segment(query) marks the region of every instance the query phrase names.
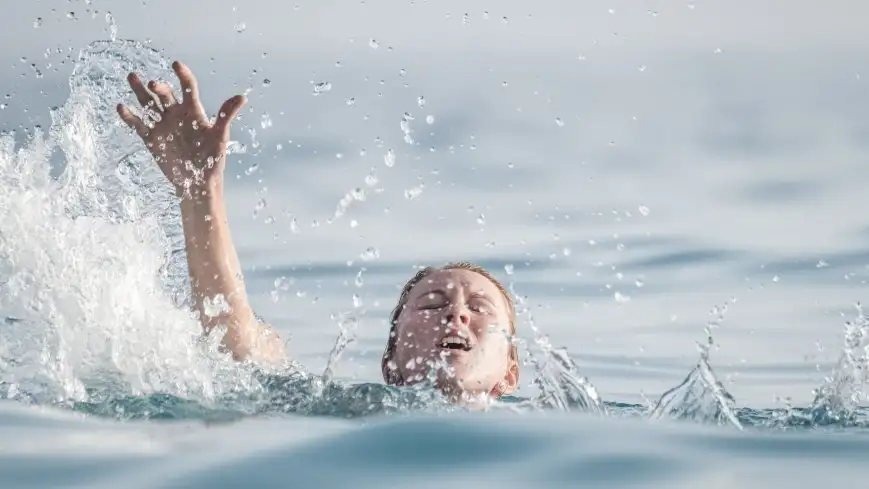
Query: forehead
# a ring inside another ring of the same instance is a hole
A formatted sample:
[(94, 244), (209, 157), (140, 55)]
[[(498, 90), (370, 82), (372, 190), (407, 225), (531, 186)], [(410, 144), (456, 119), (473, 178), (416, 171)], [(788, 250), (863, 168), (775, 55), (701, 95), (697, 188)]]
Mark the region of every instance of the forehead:
[(411, 296), (428, 290), (441, 289), (460, 288), (466, 293), (482, 293), (496, 300), (501, 294), (499, 288), (488, 278), (474, 271), (462, 269), (446, 269), (433, 272), (421, 279), (411, 290)]

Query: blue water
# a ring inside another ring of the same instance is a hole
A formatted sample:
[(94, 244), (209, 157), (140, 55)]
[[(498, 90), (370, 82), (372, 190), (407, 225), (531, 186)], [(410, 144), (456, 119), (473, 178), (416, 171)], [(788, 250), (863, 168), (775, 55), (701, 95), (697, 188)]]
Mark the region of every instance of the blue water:
[[(223, 34), (167, 17), (165, 29), (135, 37), (134, 15), (160, 10), (163, 0), (144, 6), (117, 5), (109, 23), (94, 3), (75, 21), (27, 7), (23, 11), (58, 25), (33, 32), (40, 48), (67, 34), (74, 45), (17, 63), (28, 76), (11, 81), (0, 151), (0, 404), (0, 487), (378, 487), (396, 483), (424, 487), (723, 487), (796, 488), (859, 482), (867, 475), (866, 344), (869, 326), (861, 311), (869, 268), (865, 213), (867, 91), (846, 28), (810, 50), (799, 40), (809, 19), (827, 14), (794, 7), (780, 37), (764, 38), (753, 17), (739, 17), (755, 38), (727, 37), (728, 14), (746, 13), (739, 3), (661, 10), (667, 34), (648, 34), (653, 11), (578, 7), (563, 14), (544, 2), (530, 15), (518, 3), (462, 16), (462, 5), (338, 6), (328, 3), (283, 7), (287, 24), (271, 25), (264, 5), (237, 10), (217, 1), (214, 14), (227, 24)], [(183, 54), (199, 76), (209, 110), (229, 94), (247, 90), (250, 104), (237, 125), (227, 187), (230, 221), (254, 309), (286, 338), (293, 363), (271, 372), (235, 363), (198, 337), (198, 326), (185, 310), (186, 275), (175, 210), (158, 170), (115, 116), (114, 103), (131, 100), (122, 78), (130, 68), (168, 78), (167, 61)], [(415, 266), (457, 259), (477, 261), (502, 278), (518, 298), (522, 364), (520, 391), (479, 413), (445, 404), (430, 390), (384, 387), (379, 373), (388, 312)], [(211, 40), (213, 49), (175, 53), (185, 34)], [(571, 18), (588, 20), (590, 32), (577, 34)], [(310, 27), (319, 17), (334, 20), (321, 30)], [(308, 41), (284, 43), (286, 30)], [(703, 42), (690, 35), (707, 28)]]

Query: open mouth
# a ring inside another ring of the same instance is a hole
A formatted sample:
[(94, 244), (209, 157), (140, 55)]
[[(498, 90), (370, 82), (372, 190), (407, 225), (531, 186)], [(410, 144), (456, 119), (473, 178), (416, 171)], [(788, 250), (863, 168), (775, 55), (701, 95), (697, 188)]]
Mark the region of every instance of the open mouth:
[(467, 339), (456, 336), (450, 336), (445, 338), (441, 342), (440, 347), (443, 349), (465, 351), (469, 351), (471, 347)]

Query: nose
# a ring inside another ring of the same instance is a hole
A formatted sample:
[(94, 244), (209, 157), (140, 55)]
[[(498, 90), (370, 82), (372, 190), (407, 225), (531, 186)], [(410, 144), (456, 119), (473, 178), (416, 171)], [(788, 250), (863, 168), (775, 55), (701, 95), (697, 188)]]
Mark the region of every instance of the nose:
[(470, 315), (466, 308), (459, 306), (455, 306), (445, 315), (444, 319), (446, 324), (460, 325), (464, 326), (468, 326), (470, 322)]

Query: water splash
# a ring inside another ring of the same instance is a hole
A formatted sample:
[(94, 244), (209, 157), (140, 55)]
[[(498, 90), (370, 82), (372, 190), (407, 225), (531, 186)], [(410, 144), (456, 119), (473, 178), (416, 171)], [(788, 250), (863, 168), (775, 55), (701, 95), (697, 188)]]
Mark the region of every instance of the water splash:
[(839, 360), (830, 375), (825, 378), (825, 382), (815, 391), (815, 396), (809, 413), (814, 424), (830, 424), (853, 420), (861, 402), (867, 402), (865, 386), (869, 378), (869, 356), (867, 356), (867, 339), (869, 339), (869, 322), (863, 312), (862, 305), (856, 304), (857, 314), (854, 320), (846, 322), (843, 343), (843, 350)]
[(713, 318), (705, 327), (706, 341), (698, 344), (700, 358), (697, 365), (680, 384), (664, 393), (647, 415), (653, 419), (667, 418), (684, 419), (710, 423), (729, 423), (741, 430), (742, 426), (734, 411), (735, 400), (716, 377), (709, 361), (709, 354), (714, 343), (712, 331), (719, 326), (727, 310), (727, 305), (713, 308)]
[(345, 313), (340, 316), (339, 325), (339, 334), (331, 351), (325, 368), (322, 377), (323, 383), (329, 383), (332, 379), (334, 375), (333, 371), (345, 349), (355, 340), (356, 332), (358, 328), (358, 320), (352, 315)]
[[(47, 136), (37, 130), (17, 151), (11, 134), (0, 138), (0, 314), (7, 319), (0, 333), (0, 396), (35, 403), (54, 403), (66, 400), (87, 401), (95, 385), (119, 395), (161, 392), (208, 401), (224, 390), (246, 384), (243, 368), (231, 365), (211, 340), (201, 341), (196, 322), (181, 304), (186, 296), (186, 273), (177, 208), (167, 184), (140, 141), (120, 122), (114, 109), (119, 100), (136, 106), (124, 77), (133, 69), (152, 79), (166, 73), (168, 64), (158, 52), (134, 41), (99, 41), (82, 51), (70, 78), (71, 95), (65, 105), (51, 112), (52, 123)], [(51, 162), (54, 153), (63, 158), (54, 178)]]
[[(534, 321), (524, 297), (516, 293), (513, 281), (508, 286), (516, 301), (517, 309), (517, 316), (526, 316), (526, 321), (533, 334), (533, 341), (538, 350), (537, 355), (529, 349), (525, 350), (526, 358), (525, 365), (533, 367), (534, 371), (533, 385), (537, 387), (538, 391), (528, 404), (536, 409), (578, 410), (601, 414), (606, 412), (604, 405), (596, 389), (587, 378), (580, 375), (576, 364), (564, 348), (553, 348), (548, 338), (540, 332)], [(514, 339), (518, 344), (522, 340)]]

